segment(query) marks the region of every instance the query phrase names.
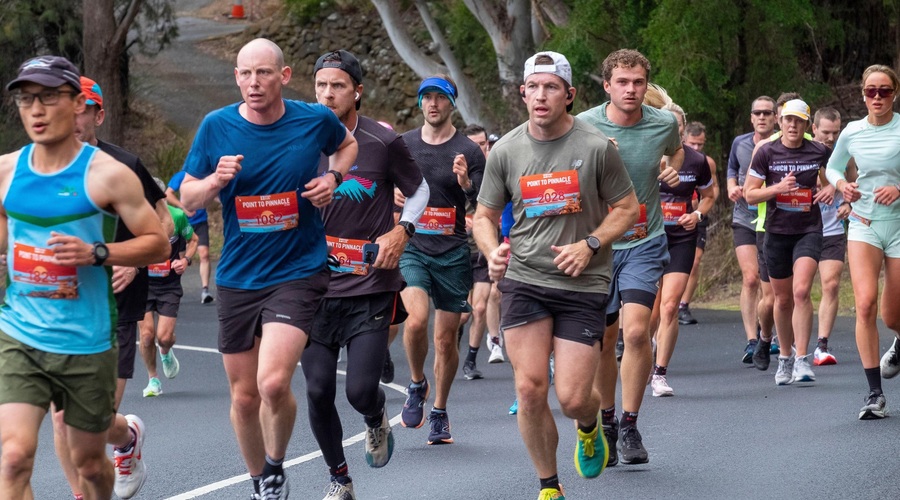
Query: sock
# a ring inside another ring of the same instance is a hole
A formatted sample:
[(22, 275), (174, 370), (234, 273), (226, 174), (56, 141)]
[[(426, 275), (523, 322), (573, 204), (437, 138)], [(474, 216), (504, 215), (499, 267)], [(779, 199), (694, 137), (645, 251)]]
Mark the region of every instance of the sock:
[(127, 446), (121, 448), (117, 447), (116, 448), (117, 451), (125, 453), (132, 450), (136, 441), (136, 434), (134, 430), (129, 426), (129, 431), (131, 436), (131, 440)]
[(284, 475), (283, 464), (284, 458), (278, 459), (273, 459), (266, 454), (266, 462), (263, 469), (262, 476), (264, 477)]
[(468, 362), (474, 363), (476, 360), (477, 355), (480, 346), (476, 346), (476, 347), (469, 346), (468, 348), (468, 352), (466, 358), (466, 363), (470, 363)]
[(446, 408), (439, 408), (435, 406), (436, 407), (433, 407), (431, 411), (434, 413), (446, 413)]
[(261, 474), (257, 476), (251, 476), (251, 479), (253, 484), (254, 492), (257, 494), (261, 493), (260, 492), (260, 483), (262, 478)]
[(870, 391), (878, 394), (882, 394), (881, 378), (880, 367), (876, 367), (874, 368), (864, 369), (865, 374), (869, 385)]
[(74, 498), (74, 500), (84, 500), (84, 496), (81, 494), (73, 494)]
[(540, 478), (540, 485), (541, 489), (554, 489), (560, 491), (558, 475), (554, 475), (547, 478)]
[(409, 385), (410, 388), (417, 389), (423, 387), (425, 381), (424, 377), (421, 381), (417, 382), (411, 380), (411, 383)]
[(613, 425), (615, 422), (615, 412), (616, 410), (615, 405), (607, 409), (601, 409), (601, 419), (602, 425), (609, 426)]
[(818, 337), (817, 342), (817, 347), (819, 348), (826, 349), (827, 347), (828, 342), (828, 338), (824, 337)]
[(577, 423), (578, 427), (578, 428), (581, 432), (585, 434), (589, 434), (594, 431), (597, 427), (597, 422), (595, 421), (594, 423), (587, 427), (583, 426), (581, 423)]
[(208, 286), (206, 287), (202, 287), (202, 291), (204, 292), (208, 292)]
[(377, 428), (381, 426), (383, 419), (384, 409), (383, 406), (381, 410), (375, 415), (368, 416), (364, 416), (364, 420), (368, 428)]
[(339, 483), (340, 484), (345, 486), (351, 483), (352, 483), (352, 478), (348, 475), (343, 475), (341, 476), (334, 476), (333, 475), (332, 480)]
[(680, 302), (679, 305), (679, 309), (687, 309), (689, 306), (689, 304), (684, 302)]
[(332, 479), (335, 479), (341, 477), (346, 477), (348, 474), (348, 464), (344, 461), (336, 467), (332, 467), (329, 469)]
[(658, 375), (665, 376), (667, 373), (667, 366), (661, 366), (657, 364), (655, 364), (653, 373), (654, 375)]
[(631, 412), (623, 411), (622, 414), (621, 421), (623, 427), (636, 427), (638, 416), (638, 412)]

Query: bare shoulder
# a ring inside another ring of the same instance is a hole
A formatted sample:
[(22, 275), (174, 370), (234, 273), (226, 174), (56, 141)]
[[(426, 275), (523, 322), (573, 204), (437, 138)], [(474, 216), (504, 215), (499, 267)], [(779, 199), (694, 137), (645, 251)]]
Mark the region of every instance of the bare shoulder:
[(91, 162), (88, 178), (88, 187), (92, 198), (97, 205), (106, 208), (118, 201), (138, 193), (142, 197), (140, 190), (140, 183), (135, 173), (128, 167), (103, 151), (97, 151)]
[(20, 150), (0, 156), (0, 199), (5, 199), (12, 179), (16, 164), (22, 151)]

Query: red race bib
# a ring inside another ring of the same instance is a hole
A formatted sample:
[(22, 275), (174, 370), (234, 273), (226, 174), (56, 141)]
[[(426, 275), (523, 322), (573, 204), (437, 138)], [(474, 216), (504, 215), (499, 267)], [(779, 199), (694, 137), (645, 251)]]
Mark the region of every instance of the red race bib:
[(299, 223), (299, 217), (297, 197), (295, 190), (289, 192), (257, 196), (235, 196), (235, 207), (241, 232), (252, 232), (256, 233), (282, 231), (296, 228)]
[(812, 190), (808, 188), (801, 188), (791, 192), (776, 195), (776, 208), (781, 210), (795, 212), (810, 212), (812, 204)]
[(574, 170), (540, 174), (521, 177), (519, 181), (526, 218), (545, 217), (581, 212), (581, 199), (578, 173)]
[(416, 233), (430, 235), (453, 235), (455, 231), (456, 217), (455, 213), (456, 211), (455, 207), (446, 208), (432, 207), (426, 207), (422, 216), (416, 224)]
[(364, 262), (363, 249), (363, 245), (370, 243), (365, 240), (359, 240), (340, 238), (326, 235), (326, 240), (333, 256), (339, 261), (340, 265), (338, 268), (332, 268), (335, 272), (346, 273), (350, 273), (364, 276), (368, 274), (368, 265)]
[(664, 221), (664, 225), (671, 226), (677, 225), (679, 218), (686, 213), (686, 202), (661, 202), (661, 207)]
[(11, 280), (19, 286), (22, 294), (31, 297), (55, 299), (78, 299), (78, 291), (77, 268), (73, 266), (65, 266), (57, 264), (52, 249), (40, 248), (14, 242), (12, 274)]

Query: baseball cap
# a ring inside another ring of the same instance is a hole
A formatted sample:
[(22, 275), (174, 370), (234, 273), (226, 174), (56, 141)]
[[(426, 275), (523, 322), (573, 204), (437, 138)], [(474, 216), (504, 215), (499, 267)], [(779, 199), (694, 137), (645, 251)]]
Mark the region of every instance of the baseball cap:
[(17, 77), (6, 85), (7, 90), (12, 90), (27, 82), (35, 83), (50, 88), (55, 88), (67, 84), (71, 85), (74, 89), (81, 89), (80, 73), (77, 67), (64, 57), (47, 55), (29, 59), (20, 66)]
[(809, 120), (810, 112), (809, 106), (803, 101), (799, 99), (795, 99), (787, 102), (784, 105), (781, 112), (781, 116), (792, 115), (807, 121)]
[[(314, 75), (320, 70), (324, 68), (334, 68), (342, 70), (349, 74), (350, 76), (357, 85), (362, 83), (362, 72), (360, 64), (357, 58), (351, 53), (345, 50), (342, 49), (326, 53), (319, 57), (316, 62), (314, 68)], [(357, 98), (355, 106), (356, 110), (360, 109), (361, 100)]]
[[(566, 82), (568, 86), (572, 87), (572, 71), (571, 66), (565, 56), (559, 53), (550, 51), (546, 51), (535, 54), (526, 61), (524, 69), (524, 79), (533, 74), (538, 73), (550, 73), (560, 77)], [(549, 56), (552, 60), (554, 64), (548, 64), (536, 65), (535, 62), (539, 56)]]
[(95, 105), (102, 109), (103, 105), (103, 100), (102, 91), (99, 85), (93, 80), (87, 77), (81, 76), (80, 79), (82, 93), (84, 93), (86, 97), (86, 105)]

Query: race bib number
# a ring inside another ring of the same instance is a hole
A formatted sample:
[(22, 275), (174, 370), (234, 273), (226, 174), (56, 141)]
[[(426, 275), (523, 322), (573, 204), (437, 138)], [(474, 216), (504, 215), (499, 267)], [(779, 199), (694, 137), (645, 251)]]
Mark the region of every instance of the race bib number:
[(522, 176), (519, 181), (526, 218), (547, 217), (581, 212), (581, 197), (577, 170)]
[(676, 226), (680, 217), (686, 213), (686, 202), (662, 202), (661, 207), (665, 226)]
[(333, 271), (341, 273), (350, 273), (363, 276), (368, 275), (368, 265), (364, 262), (363, 249), (363, 245), (370, 243), (365, 240), (359, 240), (340, 238), (326, 235), (326, 240), (330, 249), (330, 253), (338, 260), (340, 266), (336, 268), (332, 267)]
[(171, 272), (171, 260), (166, 260), (165, 262), (154, 264), (148, 266), (148, 271), (149, 277), (154, 278), (163, 278), (168, 277)]
[(40, 248), (14, 242), (12, 274), (11, 279), (21, 289), (21, 294), (30, 297), (54, 299), (78, 299), (78, 291), (77, 268), (73, 266), (63, 266), (56, 263), (51, 249)]
[(240, 232), (262, 233), (288, 230), (296, 228), (299, 223), (299, 217), (297, 197), (295, 190), (288, 192), (269, 195), (253, 196), (236, 196), (235, 204)]
[(640, 204), (640, 213), (637, 222), (628, 230), (624, 234), (619, 240), (621, 242), (627, 242), (634, 241), (646, 238), (648, 235), (648, 229), (646, 209), (646, 204)]
[(776, 208), (781, 210), (793, 212), (810, 212), (812, 204), (812, 190), (808, 188), (802, 188), (788, 193), (778, 194), (776, 197)]
[(416, 224), (416, 234), (437, 235), (453, 235), (455, 231), (456, 217), (456, 210), (454, 207), (448, 208), (426, 207), (422, 216)]

